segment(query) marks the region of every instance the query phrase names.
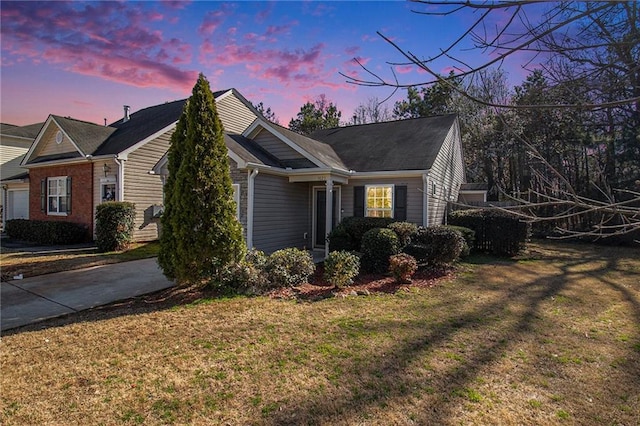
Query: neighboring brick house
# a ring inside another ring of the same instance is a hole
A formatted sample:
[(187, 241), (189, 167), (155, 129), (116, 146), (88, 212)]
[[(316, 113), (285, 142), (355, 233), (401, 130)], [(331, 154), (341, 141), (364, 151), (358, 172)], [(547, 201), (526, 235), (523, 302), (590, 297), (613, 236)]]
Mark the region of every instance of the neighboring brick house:
[[(161, 176), (150, 173), (153, 167), (168, 150), (170, 139), (187, 100), (180, 100), (146, 108), (131, 114), (126, 106), (123, 118), (108, 126), (52, 115), (48, 117), (23, 160), (21, 166), (28, 170), (29, 190), (29, 219), (69, 221), (83, 224), (93, 230), (96, 206), (107, 200), (127, 201), (136, 204), (136, 217), (134, 229), (134, 239), (141, 241), (157, 239), (159, 230), (158, 216), (163, 200), (163, 181)], [(225, 129), (231, 133), (240, 133), (254, 121), (258, 114), (250, 103), (234, 90), (215, 92), (217, 108)]]

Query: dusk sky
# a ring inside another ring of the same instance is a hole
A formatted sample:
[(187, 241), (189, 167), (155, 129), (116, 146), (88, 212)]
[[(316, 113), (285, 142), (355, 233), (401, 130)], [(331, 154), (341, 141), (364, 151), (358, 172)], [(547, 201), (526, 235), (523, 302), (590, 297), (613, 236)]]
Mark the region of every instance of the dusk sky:
[[(379, 31), (422, 58), (432, 56), (461, 34), (475, 16), (432, 17), (416, 14), (412, 10), (425, 10), (425, 6), (402, 2), (246, 2), (227, 3), (205, 1), (129, 2), (15, 2), (1, 1), (1, 122), (22, 125), (44, 121), (50, 113), (103, 124), (105, 117), (110, 124), (122, 117), (122, 105), (130, 105), (133, 112), (151, 105), (188, 97), (200, 71), (205, 74), (215, 91), (235, 87), (252, 103), (262, 102), (273, 109), (282, 125), (287, 125), (305, 102), (323, 94), (337, 105), (345, 122), (350, 118), (355, 107), (370, 97), (386, 98), (392, 91), (388, 88), (368, 88), (349, 84), (339, 72), (350, 74), (362, 71), (352, 58), (357, 58), (368, 67), (387, 76), (391, 75), (387, 62), (403, 62), (399, 53), (375, 33)], [(393, 68), (401, 82), (423, 81), (428, 77), (411, 67), (398, 65)], [(510, 76), (517, 83), (528, 73), (511, 63)], [(437, 64), (436, 71), (447, 73), (453, 64), (446, 59)], [(465, 59), (472, 63), (482, 59), (477, 52), (465, 52)], [(406, 97), (402, 90), (387, 104), (391, 110), (394, 100)]]

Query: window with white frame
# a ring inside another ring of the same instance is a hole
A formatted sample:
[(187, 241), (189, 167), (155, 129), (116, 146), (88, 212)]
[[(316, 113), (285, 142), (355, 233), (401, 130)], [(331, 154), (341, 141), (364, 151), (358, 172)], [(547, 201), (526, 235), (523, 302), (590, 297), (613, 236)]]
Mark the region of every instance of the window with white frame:
[(365, 216), (370, 217), (384, 217), (393, 218), (393, 195), (394, 185), (367, 185), (365, 189)]
[(236, 204), (236, 217), (239, 221), (240, 219), (240, 185), (238, 184), (232, 184), (233, 190), (233, 198)]
[(47, 179), (47, 214), (52, 215), (66, 215), (68, 211), (68, 201), (69, 201), (67, 189), (67, 176), (61, 177), (51, 177)]

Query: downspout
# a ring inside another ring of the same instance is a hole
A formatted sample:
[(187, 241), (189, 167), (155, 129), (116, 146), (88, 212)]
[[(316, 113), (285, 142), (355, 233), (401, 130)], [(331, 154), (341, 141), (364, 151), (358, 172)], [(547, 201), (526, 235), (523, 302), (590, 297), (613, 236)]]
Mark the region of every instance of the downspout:
[(247, 206), (247, 247), (251, 250), (253, 247), (253, 239), (254, 205), (255, 181), (255, 177), (258, 175), (259, 171), (258, 168), (248, 171), (248, 183)]
[(429, 215), (428, 217), (429, 211), (429, 178), (427, 173), (422, 175), (423, 183), (423, 227), (429, 227)]
[(327, 240), (330, 233), (332, 229), (333, 219), (333, 181), (330, 177), (326, 180), (325, 201), (325, 238), (324, 245), (325, 249), (324, 258), (326, 259), (329, 254), (329, 244)]
[(114, 159), (115, 162), (118, 166), (118, 170), (117, 181), (118, 187), (116, 197), (117, 201), (124, 202), (124, 178), (125, 174), (124, 173), (125, 159), (121, 159), (116, 156)]

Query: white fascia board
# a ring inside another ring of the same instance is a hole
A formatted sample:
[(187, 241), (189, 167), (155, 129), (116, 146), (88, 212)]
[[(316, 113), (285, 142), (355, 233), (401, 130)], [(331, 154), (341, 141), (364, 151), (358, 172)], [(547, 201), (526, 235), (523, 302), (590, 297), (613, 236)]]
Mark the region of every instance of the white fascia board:
[(466, 190), (460, 189), (459, 192), (459, 194), (484, 194), (488, 192), (488, 190)]
[(36, 146), (39, 144), (42, 137), (49, 124), (53, 121), (52, 115), (49, 115), (47, 119), (40, 130), (38, 134), (31, 145), (31, 146), (23, 158), (20, 165), (24, 166), (35, 150)]
[(427, 169), (425, 170), (403, 170), (385, 171), (363, 172), (354, 172), (350, 174), (350, 178), (353, 179), (381, 178), (408, 177), (421, 177), (426, 174), (431, 170)]
[(1, 184), (16, 184), (25, 183), (29, 182), (29, 178), (27, 175), (27, 177), (20, 179), (1, 180), (0, 181)]
[(84, 157), (88, 155), (83, 152), (73, 140), (64, 130), (55, 119), (56, 118), (51, 117), (53, 122), (54, 122), (61, 132), (66, 136), (77, 151)]
[(310, 153), (282, 134), (275, 129), (267, 122), (258, 117), (243, 133), (244, 136), (252, 140), (259, 131), (258, 126), (275, 136), (291, 148), (312, 162), (317, 166), (326, 168), (328, 166)]
[(227, 147), (228, 156), (233, 160), (236, 162), (238, 168), (242, 169), (246, 168), (248, 163), (244, 160), (236, 153), (230, 149), (228, 148)]
[(152, 141), (160, 136), (165, 133), (175, 128), (178, 121), (176, 121), (171, 124), (151, 135), (117, 154), (117, 158), (120, 159), (127, 160), (129, 154), (139, 148)]
[(56, 165), (65, 164), (89, 163), (90, 163), (93, 158), (77, 157), (76, 158), (66, 159), (54, 160), (41, 163), (22, 165), (20, 167), (28, 169), (34, 168), (54, 166)]
[(230, 89), (228, 90), (213, 100), (217, 101), (215, 102), (222, 100), (227, 97), (231, 95), (234, 92), (232, 91), (234, 90)]

